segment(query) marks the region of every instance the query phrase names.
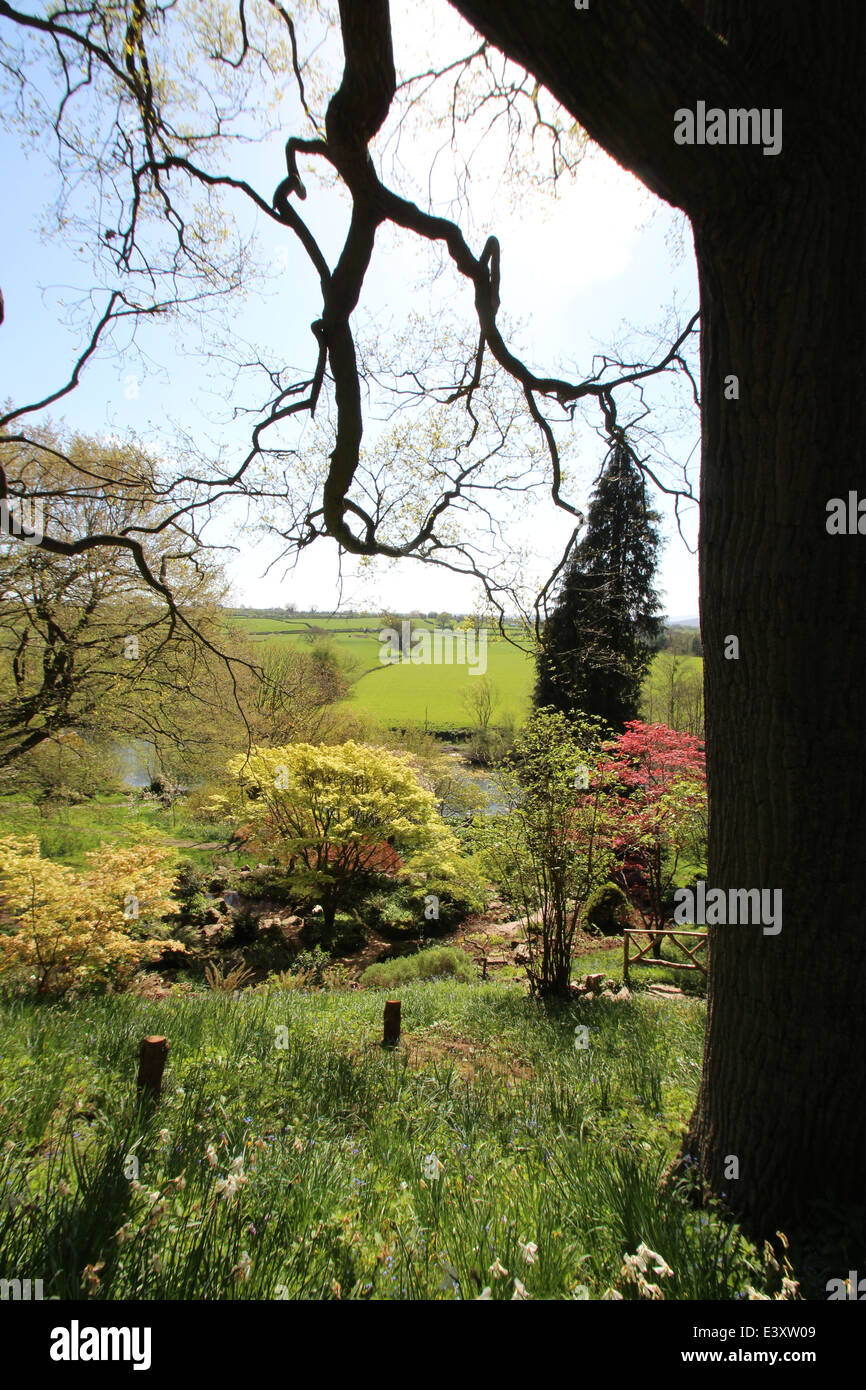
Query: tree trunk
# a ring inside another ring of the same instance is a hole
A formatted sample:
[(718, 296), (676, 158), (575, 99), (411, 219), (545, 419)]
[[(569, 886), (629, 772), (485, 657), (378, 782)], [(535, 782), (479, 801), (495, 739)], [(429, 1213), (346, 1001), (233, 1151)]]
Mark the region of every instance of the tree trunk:
[[(486, 36), (545, 83), (602, 146), (658, 194), (689, 213), (695, 233), (702, 313), (702, 509), (700, 563), (709, 810), (709, 886), (783, 890), (782, 931), (766, 936), (760, 924), (710, 927), (709, 1015), (703, 1077), (689, 1142), (711, 1184), (755, 1230), (793, 1229), (812, 1220), (820, 1202), (861, 1203), (866, 1153), (866, 1011), (862, 1002), (866, 948), (859, 879), (866, 833), (866, 706), (856, 678), (857, 654), (866, 646), (866, 535), (828, 535), (827, 501), (866, 486), (861, 410), (866, 312), (866, 209), (861, 170), (864, 124), (861, 69), (866, 58), (866, 8), (805, 0), (689, 0), (688, 6), (649, 0), (593, 4), (583, 13), (558, 0), (451, 0)], [(714, 107), (783, 110), (783, 151), (765, 156), (760, 148), (674, 145), (672, 113), (700, 101)], [(738, 377), (739, 400), (725, 399), (725, 377)], [(739, 660), (723, 655), (727, 635), (739, 638)], [(739, 1178), (724, 1177), (728, 1154), (739, 1159)]]
[[(804, 167), (784, 203), (771, 211), (735, 206), (728, 226), (696, 229), (702, 312), (703, 439), (700, 556), (710, 811), (708, 883), (722, 887), (782, 889), (782, 931), (775, 936), (749, 925), (710, 927), (709, 1019), (701, 1091), (693, 1122), (693, 1145), (713, 1189), (727, 1192), (735, 1209), (765, 1231), (803, 1220), (815, 1200), (861, 1200), (866, 1148), (866, 1017), (862, 997), (866, 951), (860, 885), (866, 825), (863, 749), (866, 744), (866, 704), (853, 676), (866, 642), (866, 536), (827, 534), (827, 501), (865, 484), (861, 413), (866, 312), (866, 219), (855, 152), (848, 167)], [(724, 400), (723, 378), (738, 375), (740, 400)], [(726, 1154), (740, 1158), (737, 1183), (723, 1179)], [(739, 637), (739, 660), (723, 656), (727, 635)]]

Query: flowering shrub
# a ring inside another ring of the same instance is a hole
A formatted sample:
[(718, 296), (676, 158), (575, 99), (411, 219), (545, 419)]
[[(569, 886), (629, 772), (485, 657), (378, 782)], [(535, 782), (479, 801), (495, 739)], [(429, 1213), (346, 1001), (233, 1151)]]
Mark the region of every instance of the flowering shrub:
[(174, 875), (166, 863), (174, 854), (145, 843), (125, 848), (104, 846), (88, 855), (89, 867), (80, 872), (42, 857), (36, 836), (0, 839), (0, 906), (5, 920), (0, 928), (0, 975), (14, 972), (26, 976), (38, 994), (57, 993), (108, 983), (124, 985), (132, 976), (142, 960), (168, 949), (186, 951), (180, 942), (148, 938), (144, 927), (173, 909), (169, 893)]
[[(606, 747), (613, 757), (599, 770), (606, 786), (619, 790), (614, 816), (615, 824), (613, 844), (622, 865), (616, 876), (627, 889), (647, 928), (657, 930), (664, 926), (666, 904), (682, 856), (688, 849), (701, 853), (706, 832), (706, 776), (703, 749), (699, 739), (664, 726), (630, 721), (621, 735)], [(655, 938), (654, 955), (659, 956), (660, 938)]]

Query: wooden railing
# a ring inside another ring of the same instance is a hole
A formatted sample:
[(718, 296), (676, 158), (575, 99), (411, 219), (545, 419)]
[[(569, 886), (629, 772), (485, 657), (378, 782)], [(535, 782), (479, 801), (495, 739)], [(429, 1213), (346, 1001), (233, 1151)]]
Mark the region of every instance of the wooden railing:
[[(698, 952), (706, 946), (707, 932), (667, 927), (658, 931), (646, 929), (626, 929), (623, 934), (623, 972), (625, 984), (629, 984), (629, 970), (631, 966), (641, 965), (702, 972), (705, 978), (707, 974), (706, 965), (697, 959)], [(668, 937), (688, 956), (688, 961), (661, 959), (650, 955), (655, 941)], [(635, 941), (638, 951), (633, 957), (630, 953), (630, 945), (632, 938), (645, 935), (648, 939), (646, 945), (642, 947)], [(694, 938), (692, 947), (678, 939), (678, 937)]]

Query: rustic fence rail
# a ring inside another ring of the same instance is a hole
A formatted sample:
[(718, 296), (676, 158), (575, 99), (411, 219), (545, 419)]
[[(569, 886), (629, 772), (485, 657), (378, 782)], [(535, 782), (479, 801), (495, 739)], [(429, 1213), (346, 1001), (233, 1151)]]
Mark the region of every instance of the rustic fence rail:
[[(707, 932), (670, 928), (657, 930), (629, 928), (623, 932), (623, 968), (624, 982), (628, 985), (630, 967), (642, 965), (701, 972), (706, 979), (707, 971), (706, 964), (697, 959), (698, 952), (706, 947)], [(689, 960), (662, 960), (650, 955), (655, 942), (668, 936), (687, 956)], [(630, 955), (631, 940), (641, 936), (649, 938), (643, 947), (636, 939), (634, 943), (638, 950), (636, 955)], [(693, 938), (693, 947), (679, 940), (680, 937)]]

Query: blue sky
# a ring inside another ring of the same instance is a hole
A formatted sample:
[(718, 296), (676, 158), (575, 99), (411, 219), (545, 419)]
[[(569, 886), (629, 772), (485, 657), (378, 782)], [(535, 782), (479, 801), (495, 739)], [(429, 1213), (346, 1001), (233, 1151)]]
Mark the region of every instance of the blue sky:
[[(697, 284), (689, 230), (680, 217), (595, 149), (555, 198), (509, 198), (496, 186), (495, 159), (472, 180), (472, 209), (477, 226), (465, 228), (476, 252), (491, 229), (502, 243), (502, 312), (520, 325), (520, 346), (533, 367), (588, 373), (593, 352), (609, 347), (627, 322), (639, 328), (656, 326), (675, 298), (684, 320), (697, 305)], [(64, 325), (65, 311), (92, 283), (87, 242), (40, 236), (57, 185), (47, 152), (23, 151), (8, 129), (0, 137), (6, 188), (15, 190), (0, 214), (0, 276), (7, 317), (0, 331), (1, 395), (19, 401), (39, 398), (66, 380), (82, 333)], [(86, 432), (123, 434), (129, 427), (168, 455), (177, 429), (189, 432), (205, 451), (241, 449), (249, 423), (231, 420), (226, 380), (215, 370), (213, 337), (184, 324), (179, 329), (146, 327), (133, 346), (120, 337), (89, 369), (80, 388), (53, 409), (54, 416)], [(245, 224), (258, 236), (256, 262), (272, 281), (252, 288), (231, 319), (235, 334), (306, 370), (313, 359), (310, 324), (320, 311), (316, 278), (286, 232), (260, 216)], [(288, 603), (327, 610), (338, 603), (336, 546), (321, 541), (303, 554), (293, 571), (267, 567), (277, 553), (277, 545), (258, 534), (245, 512), (236, 506), (214, 521), (207, 535), (224, 546), (236, 602), (265, 606)], [(416, 562), (377, 562), (362, 571), (344, 557), (342, 599), (348, 604), (403, 608), (469, 610), (478, 596), (474, 582), (432, 571)], [(357, 320), (399, 321), (413, 306), (423, 313), (431, 292), (422, 283), (427, 261), (408, 240), (388, 232), (379, 238)], [(673, 616), (697, 613), (697, 561), (677, 536), (671, 512), (658, 497), (666, 539), (658, 581), (666, 611)], [(543, 579), (571, 530), (565, 518), (540, 505), (514, 533)], [(333, 264), (345, 229), (347, 203), (336, 190), (312, 188), (302, 209)], [(243, 149), (244, 174), (267, 199), (283, 172), (282, 135)], [(423, 57), (424, 38), (405, 28), (413, 7), (394, 6), (398, 44), (420, 45), (410, 60)], [(589, 435), (581, 451), (578, 490), (591, 479), (604, 451)], [(697, 442), (697, 420), (678, 438), (665, 436), (668, 450), (681, 463)], [(428, 168), (433, 137), (422, 132), (410, 151), (419, 169)], [(684, 530), (694, 550), (698, 533), (695, 507), (685, 513)], [(434, 8), (442, 24), (461, 27), (444, 4)], [(694, 489), (698, 486), (698, 451), (689, 465)], [(471, 299), (466, 292), (466, 319), (471, 322)], [(671, 249), (679, 232), (680, 253)]]

